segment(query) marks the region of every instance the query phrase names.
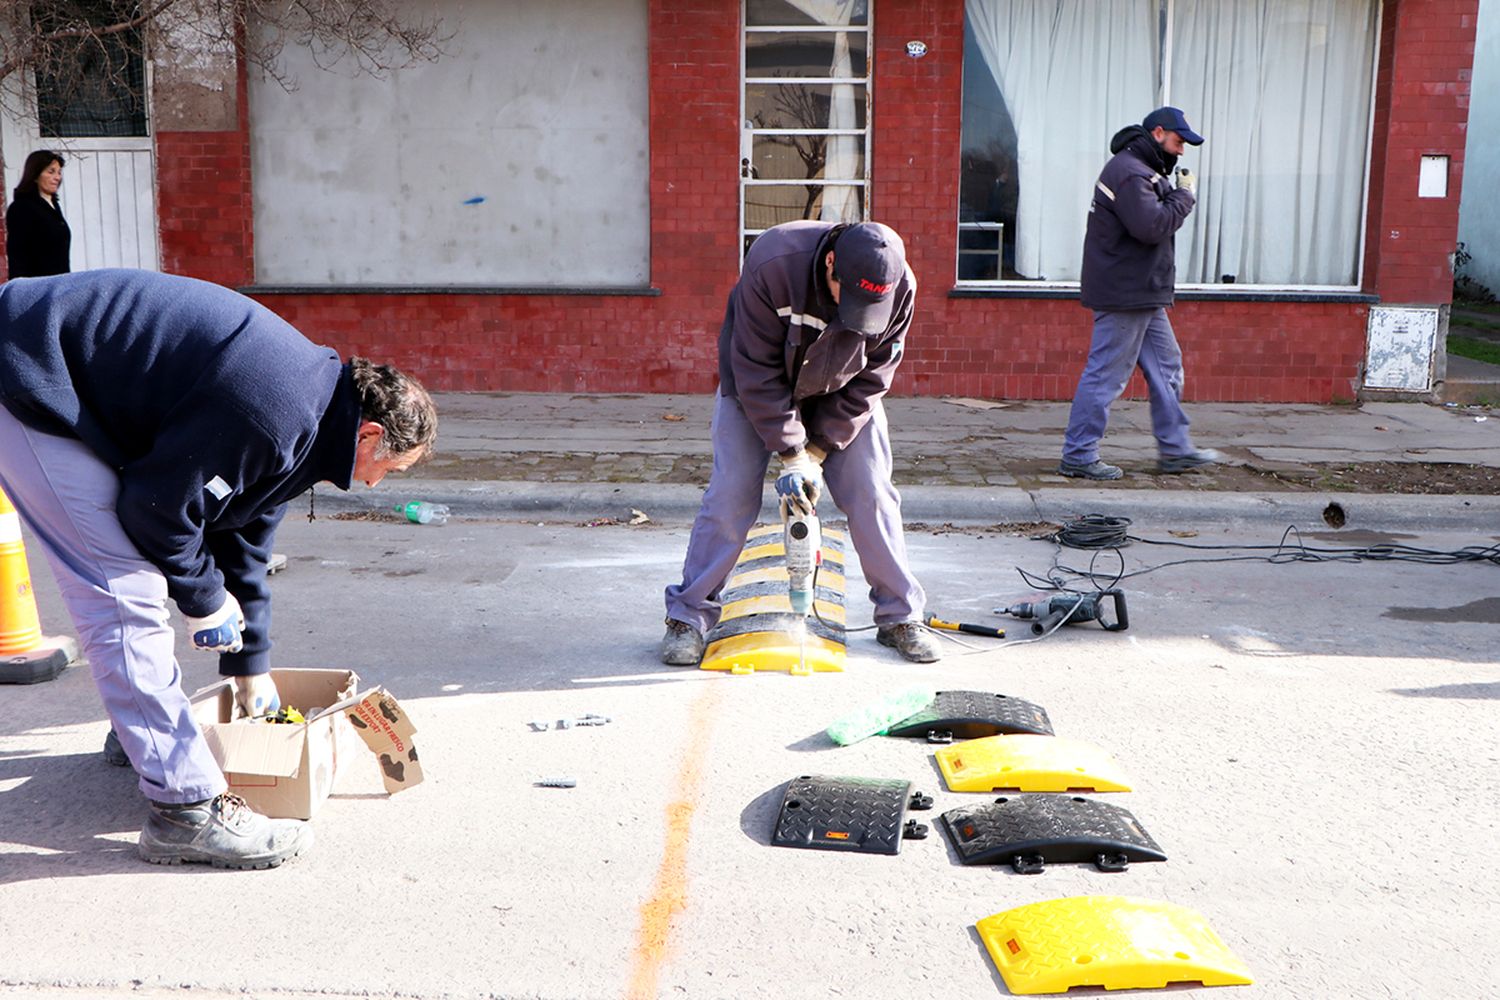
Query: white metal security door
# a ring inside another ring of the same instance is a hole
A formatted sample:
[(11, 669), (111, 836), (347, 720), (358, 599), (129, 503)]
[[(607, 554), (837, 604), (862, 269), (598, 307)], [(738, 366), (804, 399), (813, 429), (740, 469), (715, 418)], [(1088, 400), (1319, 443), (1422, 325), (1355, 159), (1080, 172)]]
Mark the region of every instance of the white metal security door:
[(154, 270), (159, 269), (158, 232), (154, 192), (154, 160), (150, 137), (122, 139), (83, 139), (53, 140), (67, 144), (62, 153), (68, 160), (60, 193), (63, 211), (73, 232), (71, 267), (76, 270), (110, 267), (140, 268)]

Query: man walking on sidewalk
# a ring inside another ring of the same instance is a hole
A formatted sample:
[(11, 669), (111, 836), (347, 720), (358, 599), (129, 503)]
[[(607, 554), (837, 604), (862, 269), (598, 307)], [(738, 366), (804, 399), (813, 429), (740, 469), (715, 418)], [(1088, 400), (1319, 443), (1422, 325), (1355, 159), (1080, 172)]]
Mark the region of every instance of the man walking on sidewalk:
[(1194, 448), (1180, 399), (1185, 379), (1181, 351), (1166, 314), (1175, 293), (1175, 235), (1195, 205), (1195, 177), (1186, 169), (1179, 170), (1175, 189), (1169, 178), (1186, 144), (1200, 145), (1204, 138), (1192, 130), (1180, 110), (1165, 106), (1149, 114), (1140, 126), (1130, 125), (1113, 136), (1110, 146), (1113, 155), (1097, 180), (1088, 219), (1081, 276), (1081, 303), (1094, 311), (1092, 343), (1070, 413), (1059, 471), (1064, 476), (1103, 480), (1121, 479), (1122, 469), (1099, 459), (1099, 442), (1107, 426), (1109, 407), (1125, 389), (1133, 369), (1139, 366), (1148, 387), (1151, 421), (1159, 452), (1158, 472), (1176, 474), (1201, 468), (1219, 460), (1218, 452)]
[(659, 649), (663, 662), (677, 666), (700, 662), (707, 632), (720, 618), (719, 594), (760, 511), (765, 473), (773, 453), (781, 464), (775, 490), (785, 503), (816, 506), (825, 479), (834, 502), (848, 519), (850, 536), (871, 591), (878, 641), (917, 663), (939, 659), (937, 644), (920, 623), (926, 596), (908, 568), (898, 493), (891, 481), (892, 459), (883, 400), (898, 366), (914, 309), (915, 279), (905, 261), (904, 244), (894, 230), (877, 223), (844, 224), (804, 221), (775, 226), (761, 234), (747, 252), (742, 276), (731, 293), (719, 340), (719, 385), (712, 428), (714, 459), (710, 481), (690, 537), (681, 583), (666, 588), (667, 629)]
[(93, 270), (66, 276), (15, 280), (0, 286), (0, 482), (47, 555), (116, 735), (151, 806), (137, 847), (144, 860), (166, 864), (197, 862), (232, 868), (270, 868), (296, 855), (312, 841), (306, 823), (262, 817), (230, 793), (183, 693), (166, 603), (169, 597), (183, 614), (196, 648), (220, 653), (220, 673), (231, 676), (240, 712), (255, 716), (276, 710), (280, 701), (269, 671), (270, 592), (265, 579), (274, 536), (289, 501), (323, 480), (346, 490), (356, 478), (370, 485), (426, 456), (436, 436), (436, 413), (421, 385), (394, 369), (356, 357), (346, 364), (252, 300), (215, 284), (141, 271)]

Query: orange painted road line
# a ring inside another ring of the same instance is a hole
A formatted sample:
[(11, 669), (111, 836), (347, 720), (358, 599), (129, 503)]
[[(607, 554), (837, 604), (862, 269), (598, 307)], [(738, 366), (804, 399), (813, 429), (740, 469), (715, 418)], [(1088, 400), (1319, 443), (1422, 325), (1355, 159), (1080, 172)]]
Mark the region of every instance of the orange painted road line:
[(664, 849), (650, 897), (642, 906), (630, 984), (626, 994), (627, 1000), (655, 1000), (660, 972), (669, 950), (673, 917), (688, 905), (687, 860), (692, 820), (699, 800), (703, 774), (703, 764), (720, 698), (721, 683), (706, 683), (690, 709), (687, 727), (690, 738), (681, 750), (681, 764), (675, 783), (675, 796), (665, 810), (666, 832)]

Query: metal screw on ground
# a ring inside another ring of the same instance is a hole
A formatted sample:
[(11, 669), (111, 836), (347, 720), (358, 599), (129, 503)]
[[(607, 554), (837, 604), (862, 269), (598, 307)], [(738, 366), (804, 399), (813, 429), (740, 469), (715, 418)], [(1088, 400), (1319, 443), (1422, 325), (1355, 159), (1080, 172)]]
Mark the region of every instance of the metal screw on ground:
[(548, 778), (540, 778), (535, 781), (535, 785), (539, 787), (566, 788), (571, 788), (576, 787), (576, 780), (569, 777), (552, 777)]
[(582, 726), (601, 726), (607, 724), (611, 721), (610, 717), (593, 714), (592, 713), (581, 717), (573, 721), (573, 725)]

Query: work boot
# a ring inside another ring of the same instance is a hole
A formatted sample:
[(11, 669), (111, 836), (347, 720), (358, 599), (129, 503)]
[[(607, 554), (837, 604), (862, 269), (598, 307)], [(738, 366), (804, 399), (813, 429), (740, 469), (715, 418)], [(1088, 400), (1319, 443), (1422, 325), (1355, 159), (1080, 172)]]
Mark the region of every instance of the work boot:
[(212, 799), (190, 804), (167, 804), (151, 802), (149, 814), (140, 836), (138, 850), (144, 860), (157, 864), (206, 863), (218, 868), (239, 869), (264, 869), (278, 866), (312, 845), (312, 830), (308, 824), (300, 820), (271, 819), (254, 812), (242, 797), (226, 792)]
[(1198, 470), (1221, 461), (1223, 456), (1212, 448), (1192, 451), (1185, 455), (1159, 458), (1157, 469), (1159, 474), (1178, 474)]
[(913, 662), (924, 663), (936, 662), (942, 657), (937, 643), (924, 627), (915, 622), (907, 621), (890, 624), (880, 625), (877, 631), (877, 641), (882, 645), (894, 648), (905, 658)]
[(1108, 464), (1097, 459), (1087, 464), (1074, 463), (1064, 460), (1059, 463), (1058, 471), (1061, 475), (1074, 478), (1084, 478), (1092, 480), (1108, 481), (1122, 479), (1123, 471), (1120, 467)]
[(118, 767), (130, 767), (131, 763), (123, 748), (115, 731), (111, 727), (106, 736), (102, 752), (103, 758), (107, 764)]
[(660, 646), (660, 657), (663, 664), (681, 666), (695, 666), (701, 661), (705, 646), (704, 636), (694, 626), (668, 617), (666, 623), (667, 628)]

